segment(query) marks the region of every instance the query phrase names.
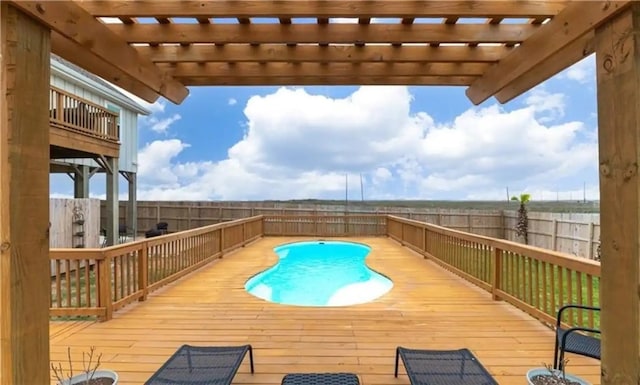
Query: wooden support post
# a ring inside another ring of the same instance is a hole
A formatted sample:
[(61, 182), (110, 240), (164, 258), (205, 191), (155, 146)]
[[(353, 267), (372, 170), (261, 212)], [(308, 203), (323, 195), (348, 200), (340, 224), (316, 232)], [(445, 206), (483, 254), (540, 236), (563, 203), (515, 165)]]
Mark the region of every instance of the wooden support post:
[(557, 239), (558, 225), (558, 221), (555, 219), (553, 219), (552, 222), (551, 245), (551, 250), (557, 251)]
[(50, 383), (49, 362), (49, 298), (50, 292), (49, 235), (49, 125), (50, 31), (21, 12), (2, 1), (0, 5), (0, 217), (0, 385), (45, 384)]
[(118, 244), (119, 230), (119, 202), (118, 183), (119, 179), (118, 162), (118, 158), (109, 157), (107, 158), (108, 168), (106, 172), (106, 229), (107, 245), (110, 246)]
[(97, 280), (98, 288), (98, 306), (105, 309), (104, 317), (100, 320), (105, 321), (112, 319), (113, 311), (113, 302), (111, 282), (112, 270), (111, 266), (112, 262), (111, 257), (105, 257), (102, 259), (98, 260)]
[(89, 167), (85, 165), (78, 165), (77, 170), (74, 174), (74, 198), (89, 198), (89, 182), (90, 178)]
[(640, 158), (640, 4), (634, 2), (628, 9), (596, 30), (598, 124), (601, 213), (601, 278), (600, 289), (602, 345), (601, 385), (637, 384), (640, 380), (640, 307), (638, 290), (640, 283), (640, 181), (638, 177)]

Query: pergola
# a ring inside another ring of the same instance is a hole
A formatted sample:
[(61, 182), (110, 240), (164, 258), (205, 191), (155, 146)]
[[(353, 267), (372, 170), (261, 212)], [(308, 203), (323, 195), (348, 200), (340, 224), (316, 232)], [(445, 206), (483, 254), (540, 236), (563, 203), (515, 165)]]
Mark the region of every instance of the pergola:
[(602, 261), (601, 277), (602, 385), (637, 384), (640, 380), (640, 181), (638, 177), (640, 143), (640, 3), (629, 1), (560, 1), (280, 0), (157, 1), (3, 1), (0, 6), (0, 86), (3, 92), (0, 101), (0, 383), (4, 385), (49, 384), (49, 242), (48, 238), (49, 206), (49, 59), (52, 52), (153, 103), (160, 95), (175, 103), (181, 103), (189, 93), (187, 86), (226, 85), (466, 85), (468, 98), (477, 105), (493, 96), (503, 104), (594, 52), (597, 58)]

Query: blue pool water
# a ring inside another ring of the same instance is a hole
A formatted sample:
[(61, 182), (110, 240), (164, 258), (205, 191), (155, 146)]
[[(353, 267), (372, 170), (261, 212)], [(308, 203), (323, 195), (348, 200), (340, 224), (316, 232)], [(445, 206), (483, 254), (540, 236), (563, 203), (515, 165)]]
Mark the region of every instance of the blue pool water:
[(279, 262), (274, 266), (254, 276), (246, 282), (245, 289), (254, 296), (271, 302), (302, 306), (344, 306), (369, 302), (387, 293), (394, 286), (390, 279), (368, 268), (364, 261), (370, 251), (370, 247), (357, 243), (334, 241), (312, 241), (292, 243), (280, 246), (273, 249), (279, 257)]

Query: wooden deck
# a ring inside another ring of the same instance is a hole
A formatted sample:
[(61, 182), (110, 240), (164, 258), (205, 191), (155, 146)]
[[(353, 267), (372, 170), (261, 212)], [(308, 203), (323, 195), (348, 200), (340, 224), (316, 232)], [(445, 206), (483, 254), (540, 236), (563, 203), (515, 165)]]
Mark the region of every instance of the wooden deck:
[[(142, 384), (181, 344), (223, 345), (251, 343), (254, 347), (256, 374), (250, 375), (247, 361), (241, 367), (234, 384), (279, 384), (284, 373), (314, 371), (349, 371), (359, 374), (363, 384), (409, 384), (405, 372), (397, 379), (393, 377), (395, 347), (399, 345), (416, 348), (451, 349), (465, 347), (471, 349), (502, 385), (519, 385), (526, 382), (524, 375), (528, 368), (551, 362), (553, 357), (553, 333), (539, 322), (507, 303), (493, 301), (490, 295), (387, 238), (349, 238), (370, 245), (373, 249), (367, 260), (369, 266), (389, 276), (395, 282), (392, 291), (375, 302), (350, 307), (328, 308), (306, 308), (272, 304), (258, 299), (243, 291), (244, 282), (253, 275), (278, 261), (271, 248), (282, 243), (308, 238), (264, 238), (185, 277), (150, 296), (147, 300), (116, 313), (113, 320), (106, 322), (51, 322), (51, 361), (66, 362), (67, 346), (71, 347), (76, 366), (81, 367), (81, 352), (93, 344), (103, 354), (101, 367), (119, 371), (121, 385)], [(600, 384), (600, 361), (569, 355), (569, 371), (582, 376), (596, 385)]]

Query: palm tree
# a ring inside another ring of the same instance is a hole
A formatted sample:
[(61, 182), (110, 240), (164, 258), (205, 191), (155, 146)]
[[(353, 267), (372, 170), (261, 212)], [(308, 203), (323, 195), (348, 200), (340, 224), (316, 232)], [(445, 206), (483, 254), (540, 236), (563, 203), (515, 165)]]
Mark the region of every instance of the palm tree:
[(511, 197), (511, 201), (519, 201), (520, 205), (518, 212), (518, 221), (516, 227), (516, 234), (519, 236), (524, 238), (524, 243), (528, 245), (528, 220), (527, 209), (525, 205), (529, 202), (531, 198), (530, 194), (522, 193), (519, 197), (515, 196)]

